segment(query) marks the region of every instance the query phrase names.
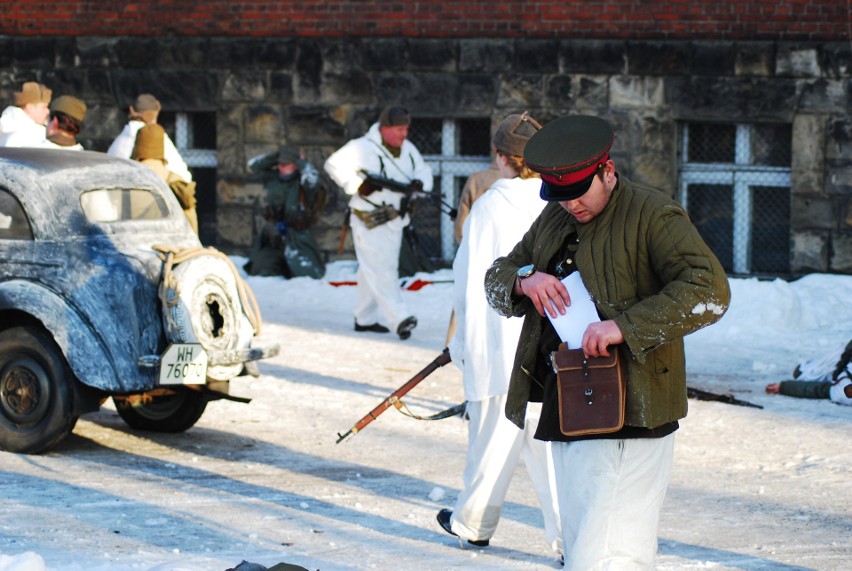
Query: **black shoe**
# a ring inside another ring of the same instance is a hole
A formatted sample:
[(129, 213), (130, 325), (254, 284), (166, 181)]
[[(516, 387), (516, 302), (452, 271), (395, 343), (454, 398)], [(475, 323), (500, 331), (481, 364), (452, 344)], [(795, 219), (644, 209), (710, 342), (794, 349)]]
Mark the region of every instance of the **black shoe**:
[[(441, 527), (450, 535), (456, 536), (458, 535), (451, 530), (451, 520), (452, 510), (446, 509), (441, 509), (437, 515), (437, 520)], [(489, 546), (489, 540), (485, 539), (486, 540), (466, 540), (470, 544), (479, 547), (484, 547)]]
[(387, 333), (390, 331), (387, 327), (383, 326), (378, 323), (376, 323), (369, 325), (359, 325), (356, 320), (354, 328), (356, 332), (364, 332)]
[(411, 335), (412, 330), (417, 326), (417, 319), (413, 316), (409, 316), (400, 323), (397, 329), (398, 334), (400, 339), (404, 340), (408, 339)]

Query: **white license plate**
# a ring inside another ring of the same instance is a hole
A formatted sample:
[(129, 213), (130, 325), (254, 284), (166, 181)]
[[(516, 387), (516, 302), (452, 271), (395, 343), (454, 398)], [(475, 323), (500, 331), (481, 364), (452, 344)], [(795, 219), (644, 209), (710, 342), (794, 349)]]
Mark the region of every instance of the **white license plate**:
[(161, 357), (159, 381), (159, 385), (194, 384), (206, 384), (207, 355), (200, 344), (171, 344)]

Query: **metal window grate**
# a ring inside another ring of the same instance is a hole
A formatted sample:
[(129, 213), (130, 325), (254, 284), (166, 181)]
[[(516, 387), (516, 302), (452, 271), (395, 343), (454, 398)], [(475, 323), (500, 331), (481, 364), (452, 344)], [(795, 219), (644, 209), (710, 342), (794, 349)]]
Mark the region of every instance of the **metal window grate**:
[(764, 274), (777, 275), (789, 273), (791, 248), (790, 227), (791, 198), (790, 193), (791, 125), (787, 124), (767, 124), (741, 125), (717, 123), (688, 123), (681, 124), (679, 154), (680, 198), (703, 237), (722, 263), (726, 271), (736, 274)]
[[(418, 149), (432, 169), (434, 176), (434, 192), (439, 193), (446, 204), (457, 206), (461, 190), (468, 176), (474, 172), (488, 168), (491, 160), (490, 154), (491, 124), (489, 118), (441, 119), (420, 119), (414, 118), (411, 125), (409, 139)], [(455, 256), (456, 246), (453, 236), (453, 222), (447, 214), (440, 211), (435, 205), (420, 201), (412, 211), (412, 226), (416, 232), (419, 246), (424, 253), (438, 265), (449, 265)]]
[(197, 186), (196, 194), (199, 225), (199, 236), (203, 244), (216, 244), (218, 240), (216, 186), (218, 159), (217, 152), (216, 114), (212, 112), (164, 112), (159, 115), (158, 120), (172, 139), (185, 162), (190, 169)]

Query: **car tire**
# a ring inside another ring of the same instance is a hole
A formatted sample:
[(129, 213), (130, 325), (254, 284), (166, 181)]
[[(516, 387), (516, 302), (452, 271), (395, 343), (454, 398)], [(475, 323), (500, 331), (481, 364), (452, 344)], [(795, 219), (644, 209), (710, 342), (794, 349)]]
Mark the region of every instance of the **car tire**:
[(190, 428), (197, 422), (204, 412), (209, 398), (197, 391), (186, 389), (172, 393), (154, 396), (132, 397), (112, 396), (117, 412), (127, 425), (136, 430), (173, 433), (182, 432)]
[[(173, 283), (177, 285), (170, 293), (175, 302), (166, 306), (166, 331), (171, 343), (199, 343), (208, 352), (249, 348), (254, 333), (251, 323), (244, 312), (234, 273), (226, 261), (216, 256), (200, 255), (189, 259), (176, 265), (173, 271)], [(213, 365), (208, 367), (207, 376), (215, 381), (227, 381), (239, 375), (243, 367), (242, 363), (227, 365)]]
[(50, 336), (43, 329), (30, 326), (8, 328), (0, 333), (0, 449), (11, 452), (34, 454), (43, 452), (57, 445), (71, 433), (78, 419), (73, 413), (73, 377), (61, 351)]

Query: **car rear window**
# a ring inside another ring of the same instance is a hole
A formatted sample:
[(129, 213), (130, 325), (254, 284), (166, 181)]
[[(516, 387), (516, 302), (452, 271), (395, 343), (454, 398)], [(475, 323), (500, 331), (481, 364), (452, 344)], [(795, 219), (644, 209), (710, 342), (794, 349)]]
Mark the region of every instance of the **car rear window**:
[(11, 194), (4, 189), (0, 189), (0, 239), (17, 240), (33, 240), (33, 235), (28, 220), (24, 211), (17, 199)]
[(169, 210), (162, 196), (149, 190), (143, 189), (123, 189), (98, 189), (85, 192), (81, 196), (81, 206), (88, 220), (95, 222), (112, 222), (130, 220), (157, 220), (167, 218), (169, 214)]

